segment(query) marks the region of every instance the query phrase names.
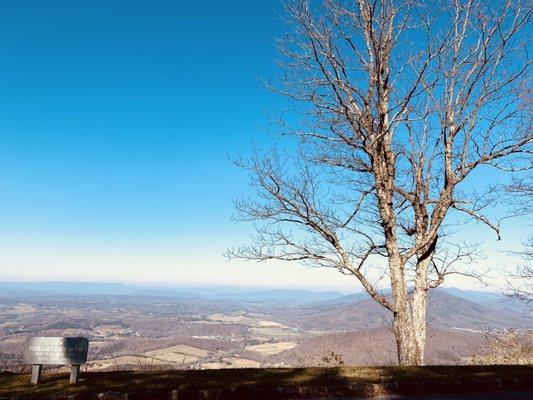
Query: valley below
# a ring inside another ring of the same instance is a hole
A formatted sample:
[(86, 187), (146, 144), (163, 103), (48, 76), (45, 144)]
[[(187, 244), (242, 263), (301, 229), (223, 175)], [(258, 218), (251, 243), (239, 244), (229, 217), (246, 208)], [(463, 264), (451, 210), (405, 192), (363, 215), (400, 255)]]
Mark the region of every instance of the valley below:
[[(25, 339), (34, 336), (84, 336), (90, 340), (88, 363), (82, 367), (84, 371), (188, 369), (262, 368), (355, 365), (396, 365), (396, 351), (388, 313), (361, 293), (345, 296), (340, 293), (287, 290), (246, 291), (229, 289), (153, 290), (118, 285), (106, 288), (96, 287), (90, 290), (73, 287), (68, 290), (54, 291), (53, 285), (33, 287), (22, 284), (0, 284), (0, 370), (23, 372), (28, 369), (22, 358)], [(491, 294), (459, 292), (451, 290), (435, 290), (430, 298), (427, 356), (427, 364), (471, 364), (476, 362), (476, 357), (488, 351), (490, 332), (501, 332), (511, 329), (517, 332), (525, 332), (533, 328), (530, 310), (523, 305)]]

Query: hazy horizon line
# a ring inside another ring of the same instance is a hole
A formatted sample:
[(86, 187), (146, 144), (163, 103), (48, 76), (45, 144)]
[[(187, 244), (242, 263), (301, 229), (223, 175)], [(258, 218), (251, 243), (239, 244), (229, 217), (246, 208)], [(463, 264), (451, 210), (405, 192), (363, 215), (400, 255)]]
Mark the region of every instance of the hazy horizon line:
[[(200, 288), (239, 289), (262, 290), (303, 290), (320, 292), (323, 291), (334, 291), (346, 294), (352, 294), (364, 292), (363, 288), (356, 288), (350, 289), (344, 286), (340, 287), (335, 286), (285, 285), (261, 285), (242, 283), (229, 283), (225, 284), (209, 282), (168, 282), (114, 281), (106, 280), (102, 281), (74, 280), (24, 280), (4, 279), (0, 278), (0, 284), (79, 284), (102, 285), (110, 284), (135, 287), (175, 289), (180, 289), (185, 288), (189, 289)], [(493, 292), (495, 291), (485, 287), (471, 288), (465, 288), (457, 286), (450, 286), (445, 284), (440, 287), (446, 289), (471, 290), (483, 292)], [(389, 288), (383, 288), (384, 291)]]

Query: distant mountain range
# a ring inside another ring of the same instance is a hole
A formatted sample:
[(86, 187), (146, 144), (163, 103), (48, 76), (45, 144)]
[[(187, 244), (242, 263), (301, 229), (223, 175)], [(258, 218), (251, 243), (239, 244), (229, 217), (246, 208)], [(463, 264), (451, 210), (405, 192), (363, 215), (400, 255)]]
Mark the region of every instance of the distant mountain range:
[[(391, 314), (371, 299), (364, 291), (348, 295), (333, 291), (318, 291), (295, 289), (254, 289), (224, 286), (175, 288), (165, 287), (153, 287), (112, 283), (54, 282), (0, 282), (0, 297), (21, 298), (47, 296), (78, 296), (83, 297), (105, 295), (120, 296), (159, 297), (176, 300), (185, 299), (193, 299), (213, 302), (222, 301), (231, 301), (235, 303), (293, 307), (286, 317), (303, 328), (308, 329), (320, 329), (324, 327), (341, 330), (355, 330), (380, 327), (390, 325)], [(444, 328), (467, 329), (502, 328), (508, 327), (521, 328), (533, 328), (532, 309), (523, 303), (496, 293), (452, 288), (440, 288), (430, 292), (428, 308), (428, 323), (434, 326)]]
[[(438, 328), (470, 329), (477, 330), (499, 328), (533, 328), (533, 320), (531, 316), (531, 310), (527, 311), (517, 306), (515, 310), (501, 309), (494, 307), (499, 303), (495, 300), (488, 305), (483, 305), (449, 293), (458, 290), (436, 289), (430, 292), (428, 303), (428, 324)], [(319, 329), (326, 325), (331, 329), (351, 331), (356, 330), (391, 326), (392, 314), (366, 295), (362, 294), (345, 296), (343, 298), (305, 306), (300, 314), (291, 316), (293, 322), (306, 329)], [(474, 293), (472, 297), (484, 298), (478, 293)]]
[(344, 294), (334, 291), (318, 291), (295, 289), (267, 289), (261, 288), (253, 289), (241, 287), (223, 286), (188, 287), (181, 288), (133, 285), (113, 283), (75, 282), (0, 282), (0, 296), (19, 297), (31, 297), (55, 295), (68, 296), (90, 296), (107, 295), (130, 296), (147, 296), (192, 299), (198, 298), (214, 300), (228, 300), (240, 302), (280, 304), (287, 303), (295, 305), (308, 304), (343, 298)]

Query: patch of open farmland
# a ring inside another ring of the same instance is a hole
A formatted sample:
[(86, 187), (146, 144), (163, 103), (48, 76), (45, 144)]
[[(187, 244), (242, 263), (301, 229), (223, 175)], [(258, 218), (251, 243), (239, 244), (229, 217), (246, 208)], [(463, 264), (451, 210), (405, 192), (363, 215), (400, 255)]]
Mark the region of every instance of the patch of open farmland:
[(194, 362), (202, 358), (208, 357), (211, 353), (205, 350), (198, 348), (185, 345), (176, 345), (170, 347), (159, 349), (145, 353), (146, 356), (169, 361), (176, 363), (182, 362), (187, 363)]
[(208, 315), (207, 319), (211, 321), (224, 323), (229, 324), (238, 324), (251, 326), (255, 326), (259, 324), (257, 320), (242, 315), (238, 315), (234, 316), (217, 313), (217, 314)]
[(247, 346), (246, 349), (248, 350), (257, 352), (264, 355), (272, 355), (277, 354), (295, 347), (298, 344), (294, 342), (279, 342), (277, 343), (268, 343), (256, 345)]
[(211, 356), (214, 353), (198, 348), (181, 344), (173, 346), (158, 349), (145, 352), (140, 355), (126, 355), (109, 358), (94, 360), (90, 361), (87, 366), (88, 370), (95, 371), (113, 369), (147, 369), (153, 367), (165, 366), (169, 368), (180, 368), (186, 365), (192, 364), (197, 362), (204, 358)]
[(285, 328), (269, 327), (254, 327), (249, 329), (252, 334), (254, 339), (280, 339), (293, 340), (301, 336), (301, 334), (293, 330)]
[(285, 325), (273, 321), (263, 320), (259, 320), (258, 322), (258, 326), (261, 327), (270, 327), (277, 328), (288, 329), (290, 328)]
[(83, 367), (88, 371), (116, 370), (135, 369), (144, 369), (149, 366), (170, 366), (171, 363), (165, 360), (160, 360), (152, 357), (136, 356), (120, 356), (107, 359), (90, 361)]
[(200, 359), (197, 357), (174, 352), (169, 352), (165, 353), (156, 351), (151, 353), (153, 354), (148, 357), (158, 361), (163, 361), (167, 363), (179, 365), (192, 364)]
[(237, 368), (259, 368), (261, 365), (261, 363), (257, 361), (246, 359), (232, 359), (232, 361), (231, 366)]

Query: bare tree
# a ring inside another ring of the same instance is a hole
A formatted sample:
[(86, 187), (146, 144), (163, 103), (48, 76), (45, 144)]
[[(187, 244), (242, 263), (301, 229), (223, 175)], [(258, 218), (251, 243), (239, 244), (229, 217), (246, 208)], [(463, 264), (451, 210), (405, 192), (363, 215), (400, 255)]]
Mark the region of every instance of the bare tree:
[[(533, 236), (529, 236), (523, 244), (522, 251), (512, 252), (524, 261), (509, 273), (512, 280), (507, 283), (507, 288), (505, 292), (510, 296), (520, 299), (528, 303), (533, 302)], [(506, 186), (506, 192), (512, 196), (510, 202), (516, 204), (516, 211), (518, 215), (525, 216), (530, 216), (533, 210), (533, 183), (531, 177), (521, 179), (514, 179), (511, 185)]]
[[(259, 195), (236, 202), (238, 220), (253, 221), (256, 229), (252, 244), (228, 251), (228, 256), (252, 260), (298, 261), (310, 266), (335, 268), (343, 274), (354, 276), (374, 300), (392, 312), (400, 365), (422, 365), (425, 359), (427, 291), (440, 285), (448, 274), (467, 273), (456, 266), (472, 258), (473, 251), (456, 243), (456, 249), (447, 245), (445, 223), (454, 222), (460, 214), (487, 226), (500, 236), (500, 224), (487, 213), (494, 201), (495, 185), (483, 185), (477, 188), (467, 178), (475, 171), (492, 167), (509, 172), (527, 168), (532, 143), (529, 87), (526, 79), (530, 62), (526, 50), (525, 28), (531, 19), (531, 8), (522, 1), (443, 0), (439, 1), (391, 0), (327, 0), (319, 4), (298, 0), (286, 4), (290, 33), (280, 43), (283, 75), (274, 89), (289, 99), (295, 113), (290, 122), (283, 121), (284, 132), (299, 144), (293, 155), (257, 151), (250, 160), (238, 163), (249, 172)], [(381, 271), (390, 284), (391, 296), (385, 296), (378, 286)]]
[(484, 332), (484, 336), (486, 342), (481, 350), (477, 353), (473, 354), (471, 361), (474, 365), (530, 365), (533, 361), (533, 330), (521, 331), (509, 330), (504, 332)]
[(511, 276), (514, 281), (518, 280), (518, 284), (511, 282), (508, 283), (508, 288), (507, 293), (511, 296), (522, 300), (528, 303), (533, 302), (533, 237), (529, 237), (527, 241), (524, 243), (524, 247), (522, 251), (518, 252), (518, 255), (522, 258), (524, 262), (515, 268), (511, 275)]

